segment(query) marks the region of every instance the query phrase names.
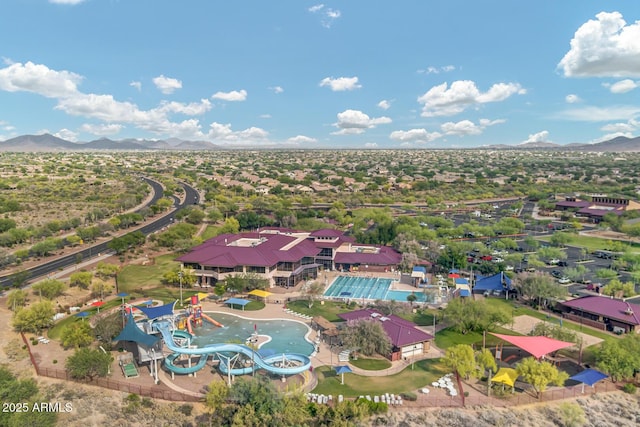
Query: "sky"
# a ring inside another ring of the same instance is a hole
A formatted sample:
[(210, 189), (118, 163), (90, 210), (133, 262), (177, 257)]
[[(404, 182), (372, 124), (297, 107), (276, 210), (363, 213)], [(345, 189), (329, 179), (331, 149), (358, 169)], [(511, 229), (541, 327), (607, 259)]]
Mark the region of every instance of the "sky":
[(26, 134), (49, 133), (77, 143), (103, 138), (179, 139), (205, 141), (229, 147), (334, 148), (470, 148), (496, 144), (516, 145), (529, 142), (594, 143), (620, 136), (640, 136), (640, 1), (551, 0), (436, 0), (368, 1), (244, 0), (3, 0), (0, 9), (0, 141)]

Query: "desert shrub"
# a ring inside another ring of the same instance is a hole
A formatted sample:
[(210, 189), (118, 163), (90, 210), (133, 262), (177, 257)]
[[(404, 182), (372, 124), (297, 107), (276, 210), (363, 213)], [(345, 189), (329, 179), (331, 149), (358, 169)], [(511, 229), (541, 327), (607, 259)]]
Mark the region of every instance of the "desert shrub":
[(178, 411), (187, 416), (189, 416), (191, 415), (193, 410), (193, 406), (188, 404), (183, 404), (178, 407)]
[(635, 394), (637, 389), (637, 388), (634, 384), (630, 383), (628, 383), (623, 386), (623, 391), (629, 394)]
[(410, 392), (404, 392), (399, 395), (405, 400), (410, 401), (415, 401), (417, 400), (417, 396), (416, 393)]

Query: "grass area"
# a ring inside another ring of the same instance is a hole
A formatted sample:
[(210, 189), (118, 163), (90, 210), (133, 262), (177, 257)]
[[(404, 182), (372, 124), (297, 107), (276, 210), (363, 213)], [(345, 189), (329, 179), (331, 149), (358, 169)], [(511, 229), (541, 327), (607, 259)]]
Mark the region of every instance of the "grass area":
[(208, 225), (200, 236), (201, 237), (203, 241), (217, 236), (217, 235), (221, 233), (219, 232), (220, 226), (210, 225)]
[(406, 320), (413, 322), (419, 326), (433, 326), (433, 319), (435, 315), (437, 318), (437, 310), (421, 309), (417, 309), (416, 313), (398, 314), (398, 316)]
[(131, 293), (135, 291), (140, 291), (147, 287), (158, 287), (162, 285), (162, 276), (167, 272), (179, 267), (180, 264), (175, 260), (176, 255), (170, 254), (155, 257), (153, 265), (126, 265), (118, 275), (118, 281), (119, 291), (124, 292)]
[(339, 313), (343, 313), (354, 310), (356, 306), (350, 307), (346, 304), (341, 302), (325, 301), (323, 305), (320, 301), (315, 301), (311, 308), (308, 307), (308, 301), (302, 300), (287, 302), (287, 308), (297, 312), (311, 316), (321, 316), (332, 322), (343, 321), (338, 316)]
[[(571, 239), (568, 245), (572, 246), (583, 247), (587, 249), (591, 252), (597, 250), (608, 250), (607, 243), (610, 239), (599, 237), (574, 234), (570, 233)], [(625, 250), (631, 250), (637, 252), (638, 248), (638, 244), (630, 244), (625, 242), (623, 243)], [(551, 236), (540, 236), (535, 238), (538, 240), (548, 242), (550, 241)]]
[(341, 376), (336, 374), (332, 368), (323, 366), (315, 370), (318, 377), (318, 386), (312, 391), (316, 393), (337, 395), (341, 394), (346, 397), (357, 397), (361, 395), (378, 395), (386, 393), (398, 394), (404, 392), (416, 390), (430, 384), (449, 371), (438, 359), (428, 359), (415, 362), (413, 370), (410, 365), (398, 374), (380, 377), (367, 377), (349, 373), (344, 375), (344, 384), (341, 384)]
[(366, 370), (382, 370), (390, 368), (392, 366), (391, 362), (387, 359), (379, 358), (357, 358), (359, 359), (354, 359), (350, 361), (351, 364), (359, 368)]

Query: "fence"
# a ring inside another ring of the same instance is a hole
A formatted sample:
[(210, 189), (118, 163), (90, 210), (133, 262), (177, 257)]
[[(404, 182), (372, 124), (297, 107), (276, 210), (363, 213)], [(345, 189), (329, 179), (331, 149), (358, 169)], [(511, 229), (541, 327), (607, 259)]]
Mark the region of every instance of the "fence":
[(54, 368), (40, 367), (37, 363), (33, 355), (28, 341), (24, 333), (21, 333), (22, 338), (28, 350), (31, 362), (35, 369), (37, 375), (62, 380), (105, 388), (122, 392), (137, 394), (142, 396), (170, 401), (193, 402), (201, 401), (201, 398), (169, 389), (164, 386), (147, 387), (127, 382), (105, 378), (94, 378), (90, 380), (79, 381), (71, 377), (66, 370)]

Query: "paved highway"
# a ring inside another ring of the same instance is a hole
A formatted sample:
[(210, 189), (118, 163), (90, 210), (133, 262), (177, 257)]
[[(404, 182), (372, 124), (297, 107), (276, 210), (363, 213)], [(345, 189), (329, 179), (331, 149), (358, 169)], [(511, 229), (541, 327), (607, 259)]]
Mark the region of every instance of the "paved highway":
[[(80, 250), (71, 254), (45, 262), (39, 265), (26, 270), (29, 275), (29, 280), (42, 277), (76, 264), (81, 260), (84, 261), (112, 251), (107, 247), (109, 240)], [(168, 226), (173, 224), (176, 212), (183, 209), (187, 206), (199, 203), (200, 197), (197, 190), (185, 183), (181, 183), (185, 192), (185, 199), (181, 202), (174, 196), (174, 205), (175, 209), (168, 214), (161, 217), (135, 230), (147, 235), (151, 234)], [(148, 207), (154, 204), (163, 197), (163, 189), (160, 183), (144, 177), (143, 178), (153, 189), (153, 198), (141, 208)], [(11, 286), (12, 276), (10, 275), (0, 277), (0, 287), (6, 287)]]

